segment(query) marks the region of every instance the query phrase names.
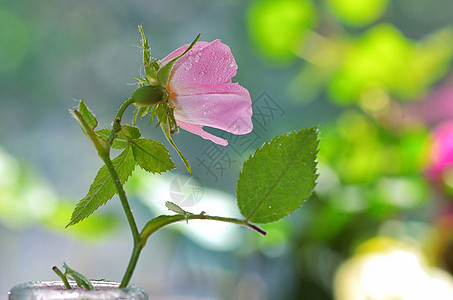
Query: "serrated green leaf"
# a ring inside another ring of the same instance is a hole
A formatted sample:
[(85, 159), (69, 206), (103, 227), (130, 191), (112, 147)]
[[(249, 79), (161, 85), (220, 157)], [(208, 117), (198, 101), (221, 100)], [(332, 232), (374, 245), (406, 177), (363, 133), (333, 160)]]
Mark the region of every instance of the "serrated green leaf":
[(318, 132), (316, 128), (310, 128), (277, 137), (260, 148), (245, 162), (237, 183), (237, 199), (239, 208), (246, 221), (257, 223), (268, 223), (276, 221), (292, 213), (301, 206), (304, 201), (310, 197), (315, 186), (317, 177), (316, 170), (316, 161), (318, 141)]
[(126, 137), (126, 139), (130, 140), (137, 139), (141, 137), (141, 134), (139, 128), (134, 126), (126, 125), (122, 125), (120, 130), (118, 134), (117, 135), (121, 137)]
[[(128, 147), (129, 143), (126, 137), (122, 136), (122, 137), (117, 134), (112, 144), (112, 148), (117, 149), (124, 149)], [(111, 133), (111, 129), (101, 129), (94, 132), (101, 138), (106, 141), (108, 140)]]
[(63, 266), (66, 270), (65, 274), (69, 275), (77, 284), (80, 288), (84, 288), (87, 290), (94, 290), (94, 288), (90, 281), (84, 276), (80, 273), (68, 267), (66, 263), (64, 263)]
[[(134, 126), (126, 125), (122, 125), (120, 131), (117, 133), (115, 138), (112, 144), (112, 148), (117, 149), (124, 149), (128, 147), (130, 139), (131, 140), (140, 138), (141, 134), (139, 128)], [(109, 138), (111, 134), (111, 129), (102, 129), (95, 131), (95, 133), (106, 142)]]
[(149, 172), (156, 173), (166, 172), (167, 171), (176, 168), (165, 146), (161, 144), (156, 141), (149, 139), (137, 139), (132, 141), (131, 142), (132, 148), (135, 160), (140, 167)]
[[(91, 186), (87, 195), (82, 199), (78, 203), (67, 226), (73, 225), (81, 221), (90, 215), (98, 208), (112, 198), (116, 192), (116, 189), (114, 183), (106, 166), (104, 165), (98, 172)], [(114, 159), (112, 161), (122, 183), (124, 184), (132, 173), (135, 167), (135, 162), (133, 154), (129, 147)]]

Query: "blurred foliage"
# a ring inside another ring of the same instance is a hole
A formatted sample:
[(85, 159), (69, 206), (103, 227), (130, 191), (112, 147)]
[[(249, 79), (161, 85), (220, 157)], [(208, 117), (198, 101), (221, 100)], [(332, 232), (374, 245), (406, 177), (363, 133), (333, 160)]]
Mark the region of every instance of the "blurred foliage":
[(381, 24), (373, 27), (357, 38), (351, 40), (343, 58), (341, 66), (333, 77), (328, 87), (329, 95), (333, 101), (342, 104), (351, 104), (363, 99), (378, 88), (395, 97), (402, 100), (413, 100), (425, 93), (430, 85), (443, 76), (448, 69), (446, 67), (451, 60), (453, 53), (453, 32), (444, 30), (438, 32), (422, 42), (415, 42), (407, 39), (393, 26), (389, 24)]
[(381, 17), (385, 11), (387, 4), (390, 0), (370, 0), (366, 1), (358, 0), (328, 0), (327, 4), (330, 9), (344, 24), (359, 27), (368, 25)]
[[(424, 177), (430, 163), (432, 127), (436, 125), (427, 121), (423, 114), (414, 114), (413, 106), (420, 102), (424, 111), (450, 110), (425, 100), (440, 86), (452, 85), (453, 32), (451, 25), (452, 0), (425, 0), (255, 0), (247, 2), (222, 1), (222, 6), (208, 10), (219, 2), (193, 1), (163, 4), (121, 4), (120, 8), (105, 3), (61, 2), (56, 6), (54, 2), (25, 3), (10, 1), (0, 11), (0, 84), (7, 96), (1, 100), (17, 110), (3, 115), (3, 127), (30, 125), (42, 118), (45, 101), (53, 101), (56, 107), (68, 107), (60, 98), (83, 97), (87, 87), (99, 87), (90, 97), (112, 101), (126, 89), (113, 76), (135, 76), (138, 57), (116, 65), (124, 55), (124, 43), (132, 44), (128, 27), (135, 29), (140, 20), (158, 20), (152, 24), (154, 49), (165, 54), (165, 47), (176, 45), (199, 26), (210, 37), (228, 39), (240, 65), (238, 75), (247, 74), (241, 80), (255, 85), (255, 93), (268, 89), (292, 118), (285, 118), (273, 132), (294, 127), (302, 116), (315, 115), (309, 122), (319, 122), (321, 137), (319, 157), (319, 182), (314, 196), (291, 218), (263, 226), (269, 233), (265, 239), (245, 230), (245, 237), (232, 234), (232, 227), (224, 232), (232, 235), (227, 246), (218, 247), (220, 254), (208, 254), (195, 245), (196, 241), (189, 245), (201, 252), (197, 261), (189, 249), (178, 262), (194, 272), (177, 282), (181, 269), (175, 267), (170, 282), (185, 293), (194, 289), (205, 291), (208, 280), (214, 281), (220, 268), (226, 269), (225, 282), (219, 283), (230, 296), (232, 277), (244, 273), (266, 281), (265, 292), (269, 299), (334, 299), (334, 275), (341, 265), (365, 253), (385, 251), (388, 236), (394, 241), (408, 241), (428, 258), (430, 264), (440, 266), (453, 275), (453, 211), (452, 207), (453, 173), (447, 165), (441, 182)], [(62, 201), (50, 185), (13, 156), (0, 151), (0, 223), (8, 228), (19, 229), (36, 224), (60, 230), (67, 224), (74, 201)], [(99, 214), (64, 232), (81, 231), (81, 236), (101, 237), (116, 222), (114, 217)], [(151, 195), (168, 195), (168, 188), (156, 193), (163, 185), (155, 179), (155, 185), (133, 185), (135, 178), (128, 182), (148, 205)], [(249, 54), (242, 26), (247, 26), (250, 41), (264, 64)], [(18, 92), (30, 96), (25, 106), (18, 106), (17, 98), (8, 96)], [(15, 112), (22, 112), (28, 116), (16, 122)], [(235, 265), (229, 250), (235, 247)], [(134, 75), (118, 72), (118, 68), (131, 71)], [(208, 273), (208, 265), (218, 267), (214, 272)], [(195, 143), (193, 153), (199, 154), (199, 145)], [(54, 10), (60, 17), (47, 18)], [(116, 49), (111, 47), (127, 36)], [(248, 284), (247, 291), (260, 286)], [(445, 101), (453, 98), (444, 92)], [(210, 239), (220, 235), (216, 230)], [(188, 244), (183, 238), (178, 245)], [(179, 257), (171, 252), (171, 260)], [(106, 59), (97, 59), (100, 52)], [(224, 204), (233, 201), (225, 197)], [(154, 276), (145, 273), (146, 280)], [(290, 105), (286, 95), (292, 96)], [(102, 231), (96, 233), (92, 226)]]
[(107, 214), (95, 216), (79, 227), (65, 230), (65, 226), (70, 219), (74, 201), (61, 199), (56, 194), (51, 185), (43, 180), (40, 176), (33, 171), (24, 163), (20, 161), (0, 148), (0, 221), (4, 225), (13, 229), (23, 229), (30, 226), (40, 225), (53, 231), (61, 232), (65, 232), (83, 239), (92, 240), (98, 240), (115, 230), (117, 219), (115, 216)]
[(327, 199), (340, 212), (359, 212), (366, 209), (371, 214), (386, 216), (386, 212), (397, 209), (414, 208), (426, 202), (427, 190), (427, 184), (424, 180), (422, 172), (426, 154), (426, 148), (427, 132), (425, 128), (414, 127), (399, 131), (386, 129), (382, 127), (369, 117), (355, 111), (345, 111), (334, 124), (322, 128), (323, 138), (320, 146), (321, 150), (319, 155), (320, 169), (320, 176), (317, 189), (318, 196)]
[(310, 0), (285, 0), (281, 1), (267, 0), (253, 2), (248, 13), (248, 20), (251, 36), (256, 42), (263, 54), (276, 59), (282, 62), (286, 62), (295, 58), (294, 52), (305, 39), (309, 33), (311, 28), (316, 24), (316, 10)]
[[(332, 22), (327, 13), (310, 1), (265, 0), (253, 2), (249, 8), (249, 32), (259, 51), (276, 63), (294, 62), (297, 56), (305, 60), (310, 64), (302, 66), (301, 74), (291, 86), (298, 86), (297, 93), (299, 101), (305, 102), (305, 89), (309, 90), (309, 97), (313, 99), (322, 92), (322, 87), (326, 88), (330, 100), (336, 103), (346, 105), (362, 102), (382, 101), (382, 99), (370, 100), (370, 94), (374, 97), (377, 89), (384, 97), (394, 97), (400, 100), (414, 100), (428, 92), (430, 86), (446, 74), (453, 55), (453, 31), (449, 28), (441, 28), (422, 40), (416, 41), (407, 38), (391, 23), (379, 22), (372, 26), (366, 26), (379, 19), (384, 13), (388, 0), (359, 1), (335, 0), (327, 1), (330, 9), (341, 23)], [(358, 32), (342, 27), (342, 23), (366, 28)]]
[[(427, 232), (440, 230), (444, 239), (439, 248), (448, 250), (452, 229), (438, 228), (431, 210), (442, 206), (442, 201), (449, 197), (448, 172), (444, 172), (443, 183), (435, 182), (425, 176), (432, 162), (430, 123), (411, 111), (409, 103), (418, 101), (430, 94), (435, 85), (451, 72), (453, 53), (453, 31), (451, 27), (439, 27), (416, 39), (407, 37), (397, 24), (401, 24), (395, 1), (383, 0), (338, 0), (312, 1), (256, 0), (249, 7), (249, 35), (265, 60), (284, 67), (290, 63), (300, 65), (300, 71), (288, 85), (292, 98), (300, 104), (326, 100), (337, 107), (337, 115), (320, 126), (319, 178), (314, 197), (304, 207), (304, 212), (291, 219), (291, 225), (276, 236), (292, 236), (281, 240), (283, 247), (291, 250), (300, 287), (294, 289), (293, 300), (303, 296), (312, 299), (331, 299), (335, 271), (347, 258), (358, 254), (354, 250), (358, 245), (374, 236), (392, 220), (402, 220), (403, 225), (414, 219), (422, 223)], [(397, 239), (420, 238), (407, 231), (397, 236), (390, 230), (383, 234)], [(438, 256), (445, 251), (437, 249), (437, 263), (449, 268), (450, 264)], [(423, 240), (418, 247), (425, 250), (431, 238)], [(288, 229), (301, 223), (298, 231)]]

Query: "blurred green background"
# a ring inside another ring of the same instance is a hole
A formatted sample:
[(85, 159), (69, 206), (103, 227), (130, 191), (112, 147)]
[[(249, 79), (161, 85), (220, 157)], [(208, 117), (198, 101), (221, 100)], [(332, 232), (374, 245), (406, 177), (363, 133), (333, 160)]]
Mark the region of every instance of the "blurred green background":
[[(254, 149), (277, 134), (315, 125), (320, 127), (319, 180), (313, 197), (298, 211), (283, 221), (264, 227), (270, 233), (264, 238), (242, 228), (192, 222), (166, 229), (152, 238), (144, 251), (131, 282), (148, 290), (151, 299), (397, 299), (453, 299), (453, 82), (452, 67), (453, 47), (452, 0), (314, 0), (60, 1), (0, 1), (0, 294), (2, 298), (13, 285), (32, 280), (56, 279), (50, 268), (65, 263), (90, 277), (120, 280), (131, 250), (131, 238), (117, 198), (79, 225), (64, 230), (75, 203), (84, 196), (101, 163), (92, 146), (68, 112), (83, 97), (104, 127), (108, 127), (118, 107), (137, 88), (134, 78), (142, 74), (137, 25), (142, 25), (149, 40), (153, 57), (161, 58), (201, 33), (201, 40), (210, 41), (219, 38), (231, 48), (239, 67), (237, 76), (232, 80), (248, 88), (254, 102), (254, 132), (242, 137), (227, 136), (231, 146), (220, 150), (209, 142), (183, 131), (174, 140), (189, 160), (203, 192), (189, 209), (227, 216), (239, 216), (234, 197), (236, 180), (242, 163)], [(175, 178), (186, 175), (176, 153), (171, 151), (179, 169), (160, 178), (138, 173), (128, 183), (133, 208), (141, 227), (149, 218), (166, 211), (163, 202), (170, 197)], [(167, 143), (161, 132), (143, 120), (144, 135)]]

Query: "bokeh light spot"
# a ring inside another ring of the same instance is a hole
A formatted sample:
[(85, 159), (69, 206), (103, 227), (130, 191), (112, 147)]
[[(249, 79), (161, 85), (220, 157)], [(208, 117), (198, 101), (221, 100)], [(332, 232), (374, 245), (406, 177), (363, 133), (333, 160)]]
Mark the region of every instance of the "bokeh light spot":
[(264, 1), (258, 1), (252, 4), (248, 12), (249, 28), (250, 33), (253, 39), (263, 54), (278, 61), (288, 61), (295, 57), (295, 50), (304, 40), (311, 27), (314, 26), (316, 18), (316, 11), (312, 3), (307, 0), (266, 0)]
[(328, 0), (327, 2), (332, 12), (342, 21), (347, 25), (356, 26), (364, 26), (369, 24), (375, 21), (382, 16), (385, 11), (388, 1), (389, 0), (366, 0), (368, 1), (360, 0)]

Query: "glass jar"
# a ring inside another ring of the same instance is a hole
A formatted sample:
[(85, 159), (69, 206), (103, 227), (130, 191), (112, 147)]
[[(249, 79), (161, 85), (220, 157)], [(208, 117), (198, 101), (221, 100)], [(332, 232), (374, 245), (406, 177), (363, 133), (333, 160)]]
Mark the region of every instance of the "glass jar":
[(77, 299), (96, 300), (94, 299), (111, 300), (117, 299), (126, 300), (148, 300), (148, 295), (143, 289), (133, 286), (122, 289), (118, 289), (119, 283), (104, 281), (91, 281), (95, 290), (89, 291), (79, 288), (74, 281), (69, 281), (72, 288), (71, 290), (67, 290), (61, 281), (40, 281), (24, 283), (14, 286), (9, 293), (9, 300), (60, 300), (73, 300)]

